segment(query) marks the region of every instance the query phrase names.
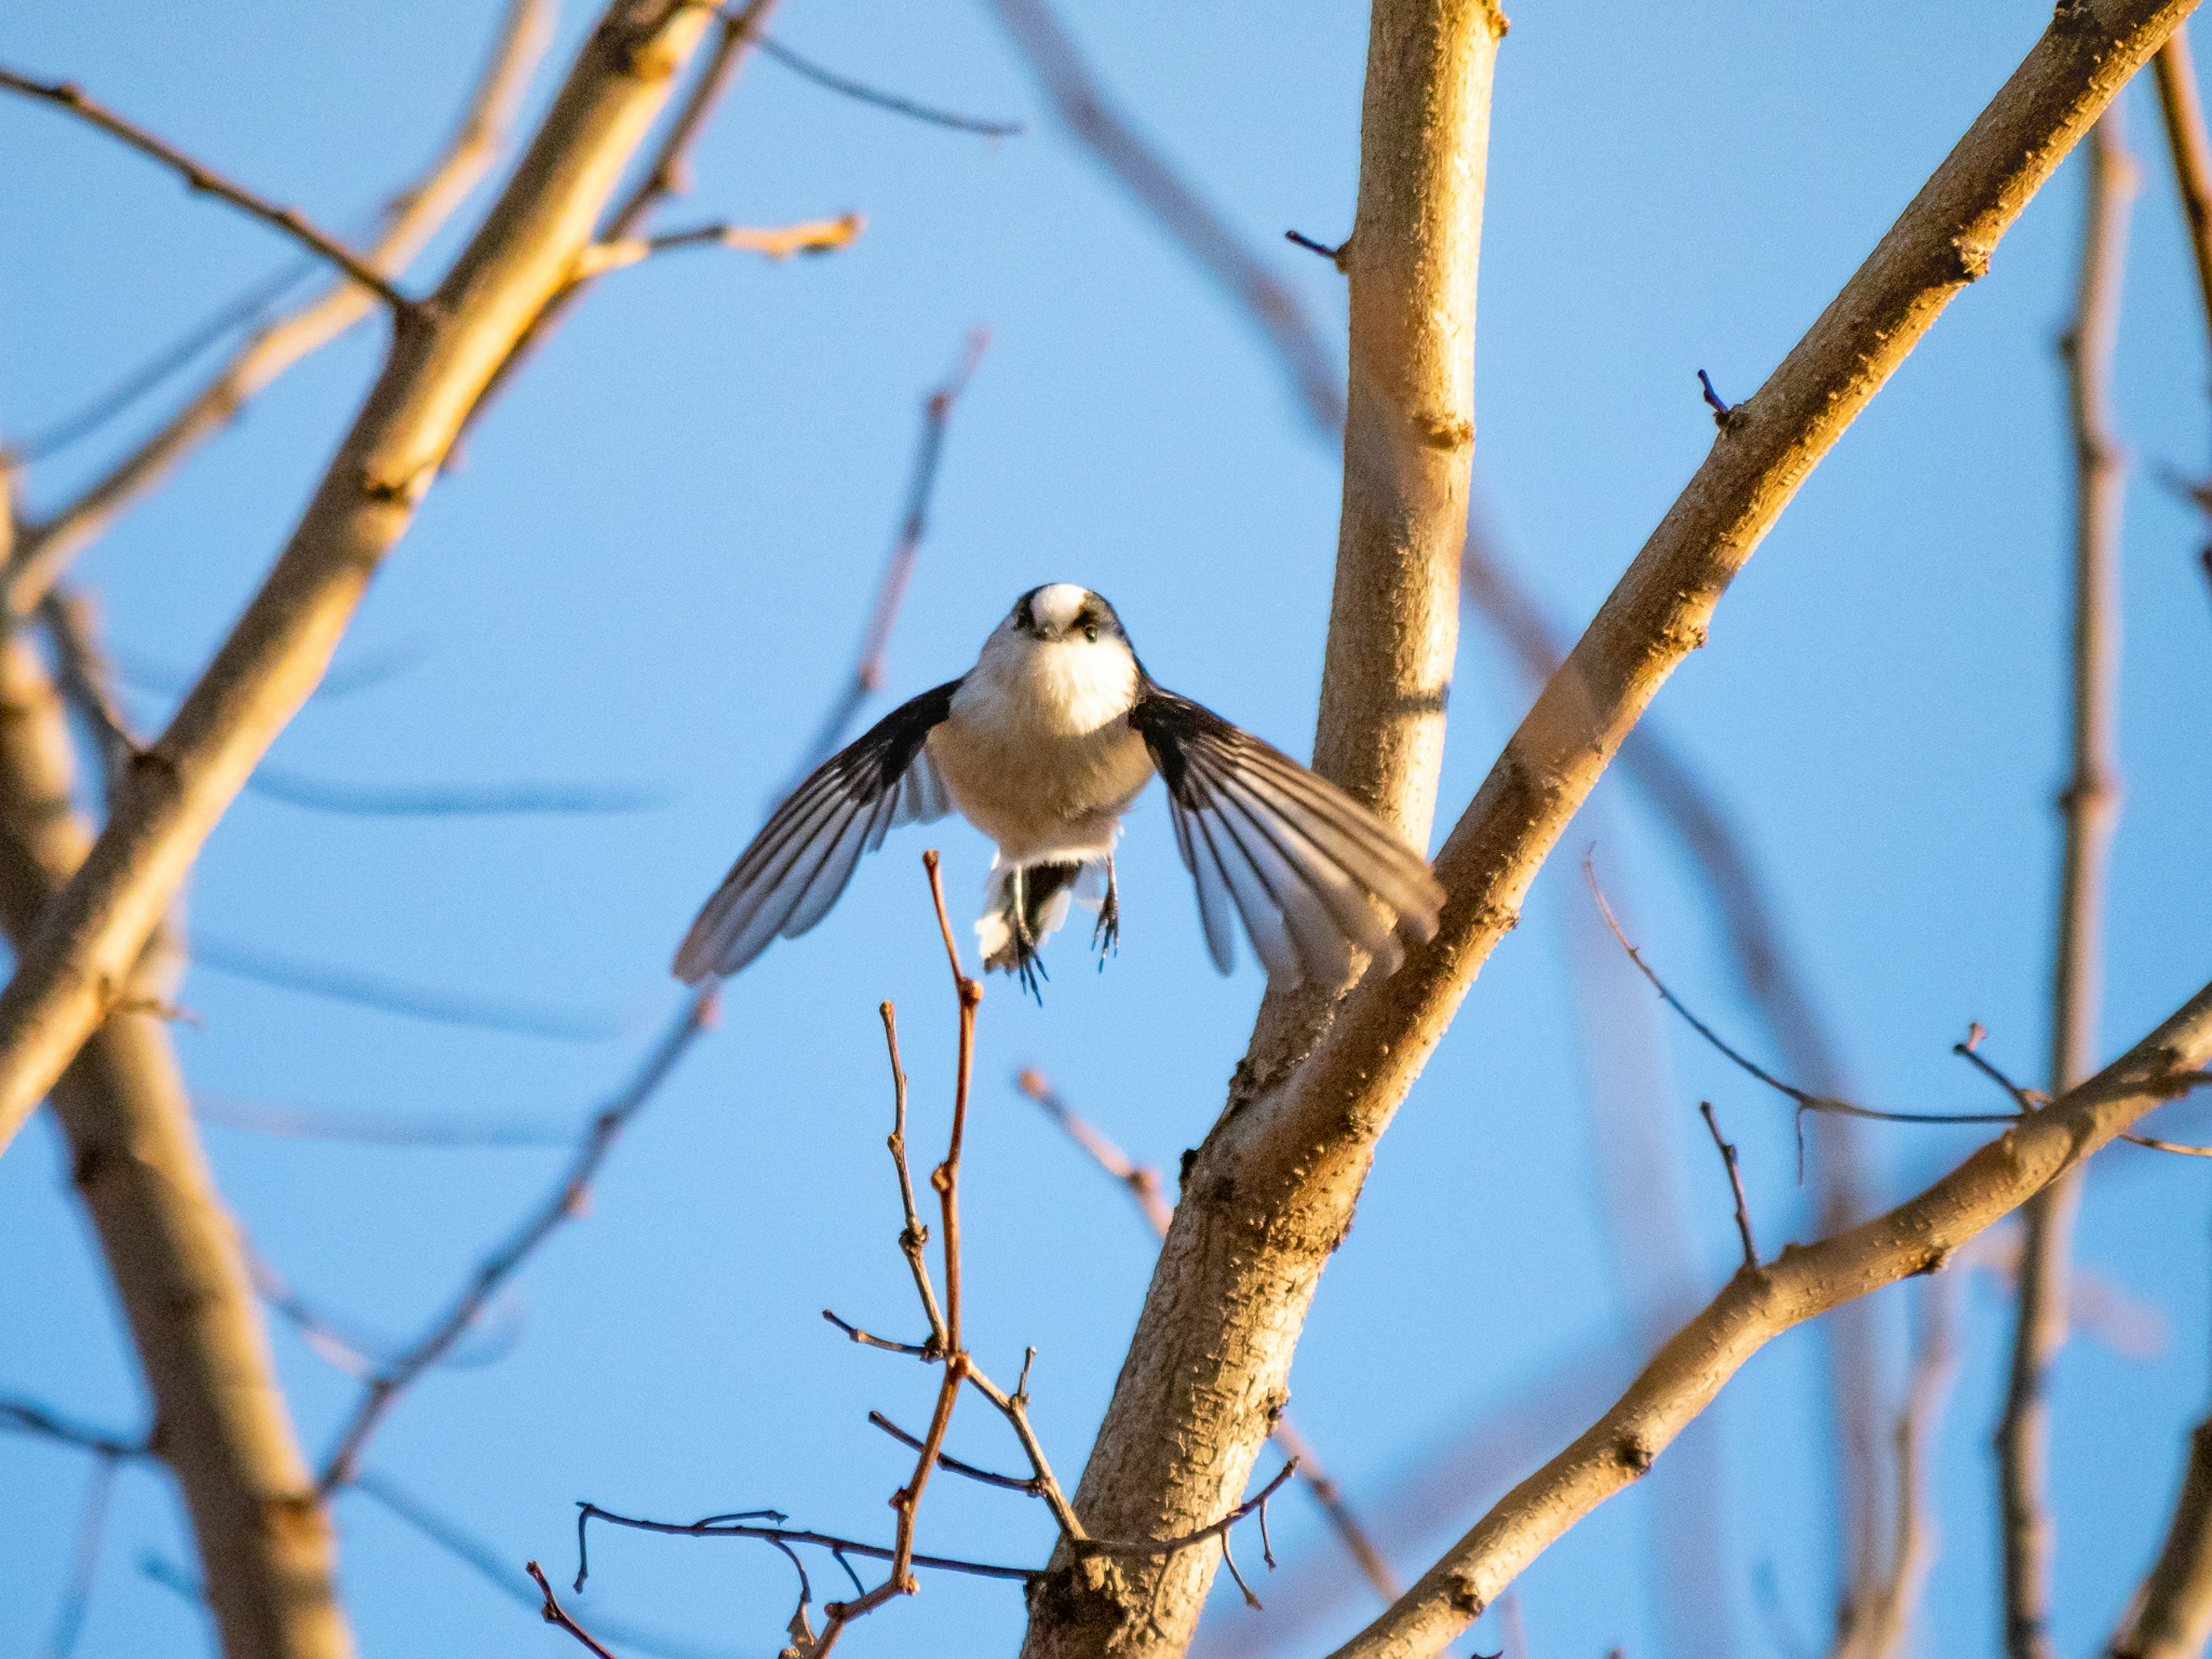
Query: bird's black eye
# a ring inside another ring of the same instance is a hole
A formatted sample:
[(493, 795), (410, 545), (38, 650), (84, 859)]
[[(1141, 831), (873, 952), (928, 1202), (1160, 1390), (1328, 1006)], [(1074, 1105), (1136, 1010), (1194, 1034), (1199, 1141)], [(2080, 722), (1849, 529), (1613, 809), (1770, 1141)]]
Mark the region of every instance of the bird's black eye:
[(1084, 629), (1085, 635), (1088, 641), (1096, 643), (1098, 638), (1099, 631), (1097, 624), (1093, 623), (1085, 625)]

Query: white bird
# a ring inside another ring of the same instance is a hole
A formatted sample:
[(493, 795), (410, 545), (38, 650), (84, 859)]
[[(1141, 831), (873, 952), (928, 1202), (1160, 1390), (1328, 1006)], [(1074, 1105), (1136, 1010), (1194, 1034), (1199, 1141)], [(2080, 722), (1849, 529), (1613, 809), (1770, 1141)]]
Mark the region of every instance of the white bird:
[(957, 811), (997, 844), (979, 935), (987, 966), (1016, 972), (1035, 991), (1037, 945), (1064, 920), (1079, 879), (1104, 877), (1095, 942), (1103, 954), (1118, 939), (1119, 913), (1112, 859), (1122, 818), (1156, 771), (1165, 781), (1182, 862), (1194, 876), (1209, 953), (1223, 974), (1233, 966), (1232, 905), (1273, 982), (1342, 983), (1362, 952), (1389, 973), (1404, 959), (1400, 933), (1424, 942), (1434, 934), (1444, 893), (1419, 854), (1343, 791), (1255, 737), (1153, 682), (1134, 654), (1114, 610), (1099, 594), (1062, 582), (1025, 592), (986, 641), (974, 669), (907, 702), (808, 776), (772, 816), (701, 911), (675, 958), (674, 973), (688, 984), (742, 969), (777, 936), (799, 937), (822, 919), (848, 884), (861, 854), (878, 848), (890, 827)]

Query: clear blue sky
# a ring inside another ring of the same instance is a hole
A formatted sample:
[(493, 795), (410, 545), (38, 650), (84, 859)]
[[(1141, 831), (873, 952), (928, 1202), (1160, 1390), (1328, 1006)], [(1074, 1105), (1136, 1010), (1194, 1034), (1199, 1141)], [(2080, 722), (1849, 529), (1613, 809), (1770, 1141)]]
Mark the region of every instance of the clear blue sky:
[[(660, 810), (624, 817), (367, 820), (243, 799), (211, 841), (188, 896), (191, 924), (212, 939), (474, 994), (586, 1011), (620, 1033), (593, 1042), (443, 1027), (197, 969), (182, 994), (203, 1023), (176, 1033), (191, 1080), (207, 1097), (560, 1129), (617, 1085), (678, 998), (665, 962), (696, 906), (749, 834), (842, 678), (896, 518), (920, 400), (972, 325), (994, 340), (950, 441), (932, 535), (891, 654), (891, 696), (958, 673), (1022, 588), (1070, 580), (1116, 603), (1150, 667), (1175, 687), (1298, 753), (1309, 744), (1335, 539), (1338, 470), (1252, 328), (1056, 129), (981, 7), (791, 4), (777, 31), (852, 76), (1034, 125), (997, 142), (921, 128), (756, 62), (699, 151), (693, 197), (666, 224), (861, 211), (868, 229), (849, 252), (774, 265), (695, 253), (604, 283), (502, 400), (390, 562), (340, 660), (420, 652), (409, 672), (311, 708), (278, 740), (274, 760), (347, 784), (561, 779), (666, 791)], [(2069, 529), (2068, 448), (2054, 342), (2069, 302), (2081, 170), (2071, 163), (1820, 470), (1729, 596), (1656, 716), (1723, 788), (1769, 874), (1867, 1098), (1954, 1110), (1990, 1098), (1947, 1051), (1971, 1018), (2035, 1075), (2045, 1042)], [(869, 1408), (918, 1424), (931, 1379), (831, 1332), (825, 1304), (872, 1328), (915, 1327), (884, 1152), (888, 1095), (874, 1010), (896, 1001), (915, 1085), (916, 1142), (940, 1137), (953, 1018), (916, 857), (943, 848), (964, 917), (988, 852), (970, 830), (903, 832), (805, 939), (778, 945), (732, 988), (723, 1022), (620, 1147), (591, 1206), (531, 1267), (497, 1362), (428, 1377), (394, 1414), (368, 1463), (519, 1562), (570, 1563), (578, 1498), (665, 1517), (773, 1505), (826, 1528), (886, 1535), (903, 1455), (864, 1421)], [(1586, 617), (1706, 451), (1694, 370), (1747, 396), (1808, 324), (2025, 52), (2046, 9), (1882, 4), (1519, 9), (1501, 56), (1486, 224), (1477, 367), (1478, 484), (1505, 550), (1565, 623)], [(1595, 1343), (1628, 1357), (1624, 1297), (1598, 1218), (1562, 927), (1585, 924), (1568, 872), (1547, 874), (1384, 1144), (1356, 1230), (1323, 1283), (1293, 1374), (1297, 1416), (1358, 1501), (1378, 1514), (1471, 1425)], [(1129, 834), (1120, 957), (1093, 974), (1071, 934), (1042, 1010), (994, 982), (983, 1010), (966, 1224), (978, 1352), (1010, 1374), (1034, 1342), (1036, 1419), (1072, 1482), (1111, 1386), (1152, 1247), (1120, 1195), (1011, 1089), (1020, 1066), (1043, 1067), (1134, 1154), (1172, 1171), (1221, 1101), (1261, 986), (1206, 962), (1156, 797)], [(2108, 1053), (2205, 978), (2212, 941), (2211, 600), (2191, 515), (2158, 485), (2209, 458), (2206, 348), (2154, 110), (2146, 89), (2128, 115), (2144, 160), (2118, 367), (2127, 498), (2124, 815), (2116, 843), (2103, 1046)], [(497, 12), (492, 1), (18, 9), (0, 24), (0, 59), (94, 94), (326, 223), (354, 228), (441, 141)], [(0, 102), (0, 430), (43, 427), (291, 257), (290, 249), (52, 112)], [(1348, 230), (1365, 16), (1353, 5), (1066, 8), (1103, 76), (1340, 342), (1340, 280), (1279, 240)], [(2067, 1352), (2056, 1394), (2063, 1650), (2107, 1629), (2147, 1560), (2206, 1392), (2207, 1185), (2212, 1169), (2119, 1148), (2089, 1184), (2081, 1259), (2170, 1322), (2148, 1359), (2082, 1340)], [(229, 1200), (260, 1249), (318, 1305), (373, 1334), (408, 1333), (554, 1178), (551, 1149), (373, 1149), (208, 1130)], [(85, 562), (112, 641), (155, 666), (198, 664), (274, 556), (369, 377), (380, 343), (368, 328), (283, 382)], [(1717, 1414), (1734, 1652), (1774, 1652), (1753, 1581), (1770, 1567), (1787, 1620), (1817, 1645), (1837, 1558), (1817, 1344), (1799, 1332), (1761, 1355)], [(0, 1158), (0, 1388), (130, 1428), (143, 1406), (58, 1139), (40, 1121)], [(349, 1609), (366, 1653), (550, 1654), (562, 1638), (358, 1496), (341, 1504)], [(1991, 1465), (2007, 1318), (1986, 1278), (1962, 1288), (1927, 1650), (1996, 1651)], [(1784, 1107), (1670, 1030), (1656, 1095), (1704, 1284), (1717, 1288), (1735, 1250), (1724, 1188), (1694, 1111), (1701, 1097), (1741, 1142), (1763, 1243), (1808, 1236)], [(671, 1632), (700, 1652), (773, 1652), (789, 1611), (788, 1570), (772, 1552), (605, 1537), (578, 1612)], [(1571, 1534), (1520, 1587), (1534, 1654), (1660, 1653), (1642, 1490)], [(1591, 839), (1656, 960), (1729, 1030), (1753, 1032), (1711, 919), (1668, 842), (1632, 794), (1570, 833)], [(0, 1437), (0, 1655), (40, 1652), (70, 1550), (85, 1463), (69, 1451)], [(201, 1651), (197, 1613), (138, 1570), (147, 1554), (183, 1559), (165, 1489), (127, 1474), (81, 1652)], [(1007, 1650), (1021, 1619), (1004, 1586), (936, 1577), (849, 1638), (855, 1653)], [(1524, 693), (1470, 621), (1440, 814), (1448, 823), (1493, 757)], [(1042, 1559), (1047, 1518), (1019, 1498), (947, 1482), (932, 1488), (924, 1547), (1007, 1562)], [(273, 1336), (301, 1435), (319, 1455), (354, 1390), (281, 1329)], [(1883, 1192), (1912, 1190), (1974, 1144), (1969, 1131), (1886, 1129), (1875, 1138)], [(153, 409), (32, 474), (35, 508), (117, 453)], [(1409, 1575), (1498, 1490), (1468, 1486), (1400, 1548)], [(1321, 1543), (1309, 1505), (1279, 1504), (1285, 1575)], [(954, 1449), (1008, 1465), (1015, 1449), (979, 1412)], [(1347, 1600), (1290, 1650), (1316, 1652), (1371, 1605)], [(566, 9), (538, 101), (588, 20)], [(1901, 1355), (1909, 1291), (1880, 1311)], [(1572, 1421), (1539, 1436), (1516, 1474), (1563, 1443)], [(2178, 1135), (2212, 1131), (2212, 1111), (2167, 1115)]]

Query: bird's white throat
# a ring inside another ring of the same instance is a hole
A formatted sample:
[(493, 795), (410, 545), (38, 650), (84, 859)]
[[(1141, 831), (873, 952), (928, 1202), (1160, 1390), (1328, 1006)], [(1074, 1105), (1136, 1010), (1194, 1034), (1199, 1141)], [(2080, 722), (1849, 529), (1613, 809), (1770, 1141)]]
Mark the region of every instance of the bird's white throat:
[(1126, 642), (1107, 635), (1093, 641), (1078, 634), (1048, 641), (1004, 627), (992, 636), (955, 700), (961, 711), (991, 722), (1021, 722), (1043, 736), (1079, 737), (1092, 732), (1125, 717), (1138, 695), (1138, 669)]

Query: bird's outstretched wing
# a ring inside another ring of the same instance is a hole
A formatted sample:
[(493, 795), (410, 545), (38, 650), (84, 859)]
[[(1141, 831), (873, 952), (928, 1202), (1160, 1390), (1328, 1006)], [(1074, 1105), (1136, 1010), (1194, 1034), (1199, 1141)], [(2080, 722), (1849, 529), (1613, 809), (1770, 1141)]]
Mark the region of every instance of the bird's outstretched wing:
[(1147, 682), (1129, 717), (1166, 784), (1181, 854), (1196, 883), (1202, 924), (1213, 962), (1224, 974), (1233, 965), (1232, 903), (1272, 979), (1283, 985), (1341, 982), (1351, 972), (1355, 948), (1393, 972), (1404, 957), (1399, 933), (1423, 941), (1434, 935), (1444, 892), (1418, 852), (1345, 793), (1279, 751), (1192, 702)]
[(686, 983), (735, 973), (757, 956), (777, 934), (795, 938), (819, 922), (848, 884), (862, 853), (876, 849), (894, 824), (938, 818), (950, 810), (950, 799), (923, 746), (930, 731), (947, 718), (957, 680), (931, 690), (899, 708), (818, 768), (778, 807), (702, 910), (674, 959), (674, 973)]

